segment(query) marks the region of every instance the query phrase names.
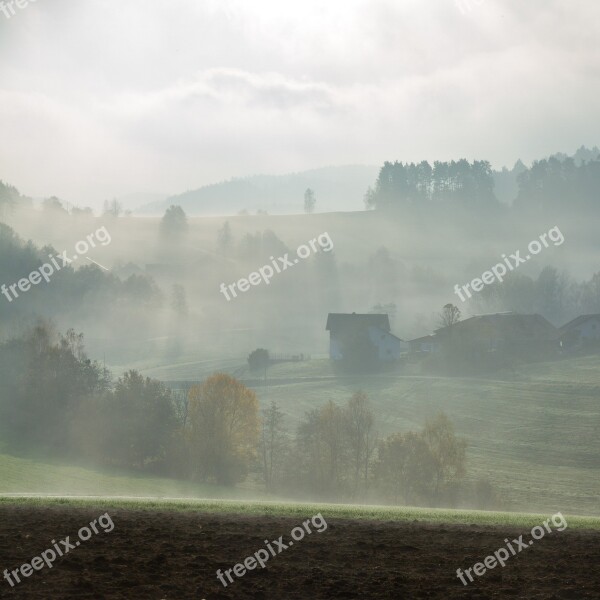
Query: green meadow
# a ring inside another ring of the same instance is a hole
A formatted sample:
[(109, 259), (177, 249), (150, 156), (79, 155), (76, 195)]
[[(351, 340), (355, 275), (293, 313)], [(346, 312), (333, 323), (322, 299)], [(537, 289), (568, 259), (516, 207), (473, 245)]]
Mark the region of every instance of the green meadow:
[[(282, 363), (269, 368), (266, 387), (262, 382), (254, 388), (264, 407), (272, 400), (277, 401), (286, 415), (289, 431), (294, 430), (306, 412), (331, 400), (342, 405), (356, 390), (363, 389), (369, 396), (376, 416), (379, 434), (383, 436), (396, 431), (418, 430), (427, 418), (443, 410), (450, 418), (458, 434), (467, 440), (469, 477), (473, 479), (486, 478), (498, 488), (511, 511), (565, 511), (594, 515), (600, 514), (600, 356), (590, 356), (520, 366), (511, 379), (429, 377), (403, 374), (402, 370), (364, 377), (355, 376), (337, 377), (328, 359), (315, 359), (300, 363)], [(181, 379), (203, 379), (194, 368), (178, 363), (161, 367), (163, 376), (172, 370)], [(252, 377), (240, 360), (236, 365), (222, 365), (223, 369), (243, 379)]]
[[(458, 434), (468, 441), (468, 477), (472, 479), (487, 478), (501, 493), (510, 511), (549, 514), (557, 512), (591, 516), (600, 515), (600, 359), (594, 356), (524, 366), (518, 370), (514, 380), (404, 376), (399, 372), (366, 377), (336, 377), (327, 359), (316, 359), (302, 363), (283, 363), (269, 369), (267, 386), (258, 385), (255, 389), (263, 406), (276, 399), (286, 415), (288, 429), (293, 432), (306, 412), (329, 401), (344, 403), (355, 391), (362, 389), (369, 395), (376, 416), (379, 435), (419, 429), (428, 417), (442, 410), (451, 418)], [(255, 484), (249, 482), (237, 488), (222, 488), (183, 481), (96, 469), (83, 465), (66, 465), (36, 457), (18, 457), (0, 453), (0, 494), (30, 494), (194, 498), (239, 501), (271, 499)], [(172, 365), (182, 379), (203, 378), (210, 370), (198, 376), (193, 359), (187, 364)], [(241, 361), (212, 365), (245, 378), (251, 377)], [(344, 507), (352, 515), (355, 508)]]

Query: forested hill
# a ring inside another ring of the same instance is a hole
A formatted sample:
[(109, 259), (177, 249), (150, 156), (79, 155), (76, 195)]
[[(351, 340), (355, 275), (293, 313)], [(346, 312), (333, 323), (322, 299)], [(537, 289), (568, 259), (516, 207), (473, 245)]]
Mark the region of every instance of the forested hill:
[[(506, 205), (506, 199), (509, 194), (513, 196), (510, 206), (518, 212), (543, 212), (547, 214), (566, 214), (576, 210), (597, 210), (600, 206), (598, 199), (600, 188), (600, 149), (587, 150), (582, 147), (574, 157), (556, 155), (534, 162), (528, 169), (520, 160), (511, 171), (494, 172), (488, 161), (475, 161), (471, 163), (464, 159), (447, 162), (436, 161), (431, 166), (426, 160), (419, 163), (385, 162), (374, 185), (368, 189), (365, 200), (368, 207), (378, 209), (396, 209), (424, 206), (444, 205), (471, 210), (489, 211)], [(499, 199), (498, 188), (503, 197)]]
[[(575, 179), (588, 179), (590, 164), (595, 163), (600, 155), (600, 148), (589, 149), (582, 146), (572, 157), (560, 152), (533, 163), (529, 169), (520, 159), (509, 169), (493, 170), (489, 162), (481, 160), (470, 163), (464, 159), (430, 163), (426, 161), (418, 163), (387, 162), (380, 168), (372, 166), (353, 166), (331, 167), (278, 176), (259, 175), (231, 180), (201, 187), (140, 208), (138, 214), (162, 214), (172, 204), (179, 205), (190, 215), (232, 215), (242, 212), (254, 213), (259, 211), (274, 214), (293, 214), (302, 212), (304, 193), (308, 187), (316, 191), (316, 212), (330, 212), (363, 210), (365, 206), (381, 208), (385, 205), (426, 200), (457, 202), (469, 206), (485, 204), (488, 208), (498, 203), (502, 206), (510, 206), (518, 199), (521, 206), (527, 205), (528, 187), (545, 186), (550, 194), (564, 191), (565, 186), (582, 186)], [(555, 179), (564, 180), (564, 186), (556, 188)]]
[[(486, 159), (469, 162), (465, 159), (417, 163), (387, 162), (381, 167), (363, 165), (330, 167), (277, 176), (261, 175), (233, 179), (209, 185), (142, 206), (135, 214), (162, 216), (170, 205), (181, 206), (189, 216), (234, 215), (242, 213), (295, 214), (303, 212), (303, 195), (309, 187), (314, 191), (316, 199), (315, 212), (343, 212), (364, 210), (365, 206), (372, 208), (401, 207), (425, 202), (456, 203), (469, 209), (480, 207), (487, 208), (513, 206), (523, 209), (562, 211), (578, 207), (596, 206), (595, 199), (600, 189), (600, 149), (581, 146), (572, 157), (560, 152), (535, 162), (529, 168), (519, 159), (511, 169), (494, 170)], [(0, 208), (32, 205), (32, 199), (20, 194), (16, 188), (0, 181)], [(58, 198), (51, 197), (44, 201), (46, 205), (62, 206)], [(83, 210), (74, 206), (72, 212)]]

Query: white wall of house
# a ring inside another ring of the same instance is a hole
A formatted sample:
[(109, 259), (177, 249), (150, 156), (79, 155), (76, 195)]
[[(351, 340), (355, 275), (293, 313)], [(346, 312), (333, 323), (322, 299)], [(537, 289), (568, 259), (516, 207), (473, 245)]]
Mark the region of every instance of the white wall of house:
[[(372, 326), (368, 328), (369, 338), (372, 344), (377, 348), (379, 361), (392, 361), (398, 359), (403, 352), (409, 352), (409, 347), (408, 343), (401, 340), (377, 327)], [(334, 360), (343, 360), (342, 342), (330, 335), (329, 354), (330, 358)]]
[(408, 352), (408, 344), (400, 340), (394, 336), (376, 327), (369, 327), (368, 330), (370, 340), (378, 349), (379, 359), (383, 361), (389, 361), (399, 359), (401, 352)]
[(329, 355), (331, 359), (336, 360), (342, 360), (343, 356), (341, 349), (341, 344), (339, 340), (337, 340), (330, 336), (330, 353)]

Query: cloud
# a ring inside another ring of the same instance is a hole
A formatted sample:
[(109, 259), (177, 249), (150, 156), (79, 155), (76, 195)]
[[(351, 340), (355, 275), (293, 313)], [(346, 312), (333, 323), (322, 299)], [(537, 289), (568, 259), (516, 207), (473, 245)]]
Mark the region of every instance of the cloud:
[(284, 110), (299, 107), (318, 110), (327, 110), (334, 109), (336, 104), (332, 90), (326, 84), (303, 81), (299, 81), (286, 77), (279, 73), (270, 73), (260, 74), (232, 69), (211, 69), (202, 75), (202, 82), (209, 91), (213, 98), (229, 103), (235, 103), (242, 102), (248, 105), (255, 106), (272, 107)]
[(193, 0), (133, 0), (121, 5), (105, 0), (46, 3), (39, 1), (9, 21), (0, 21), (0, 129), (6, 142), (0, 146), (1, 176), (33, 195), (57, 194), (75, 202), (99, 204), (106, 197), (157, 190), (176, 192), (233, 176), (262, 172), (276, 173), (331, 164), (453, 158), (488, 158), (498, 166), (599, 142), (600, 50), (595, 42), (600, 29), (600, 5), (590, 0), (570, 3), (565, 0), (478, 0), (465, 14), (450, 0), (357, 0), (287, 4), (270, 0), (212, 0), (200, 3)]

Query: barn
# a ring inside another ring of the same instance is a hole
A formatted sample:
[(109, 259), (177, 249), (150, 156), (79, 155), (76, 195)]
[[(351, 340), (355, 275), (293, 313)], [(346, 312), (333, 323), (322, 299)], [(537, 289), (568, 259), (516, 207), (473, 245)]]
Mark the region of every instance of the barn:
[(587, 345), (598, 344), (600, 341), (600, 314), (590, 314), (579, 316), (563, 326), (559, 329), (560, 339), (560, 345), (563, 350), (572, 350), (579, 349)]

